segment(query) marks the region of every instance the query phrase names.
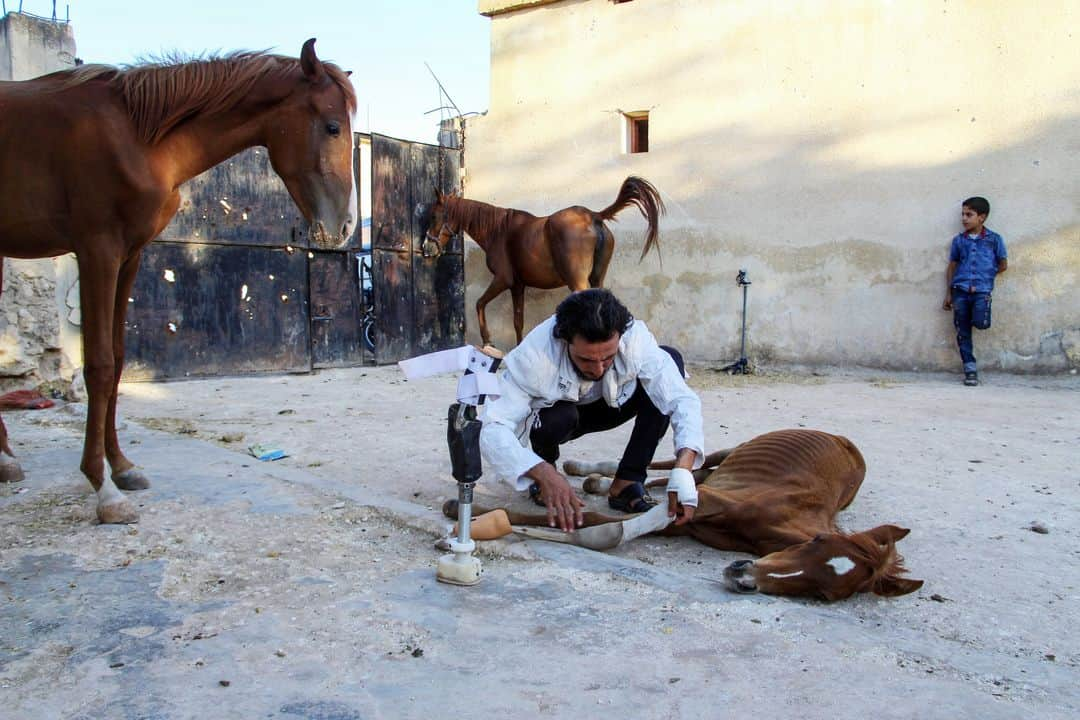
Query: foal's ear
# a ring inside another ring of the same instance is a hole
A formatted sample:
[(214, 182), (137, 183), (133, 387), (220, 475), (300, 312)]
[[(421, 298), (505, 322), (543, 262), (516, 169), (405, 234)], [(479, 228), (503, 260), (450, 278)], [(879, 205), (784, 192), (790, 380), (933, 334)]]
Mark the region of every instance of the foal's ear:
[(887, 597), (895, 597), (905, 595), (920, 589), (923, 585), (924, 581), (891, 576), (884, 576), (874, 583), (872, 590), (875, 594)]
[(905, 537), (910, 533), (910, 529), (900, 527), (893, 525), (882, 525), (864, 532), (864, 534), (870, 537), (879, 545), (886, 545), (891, 542), (894, 543)]
[(322, 63), (317, 56), (314, 49), (316, 38), (310, 38), (303, 45), (300, 57), (301, 68), (307, 78), (314, 81), (322, 78), (325, 72)]

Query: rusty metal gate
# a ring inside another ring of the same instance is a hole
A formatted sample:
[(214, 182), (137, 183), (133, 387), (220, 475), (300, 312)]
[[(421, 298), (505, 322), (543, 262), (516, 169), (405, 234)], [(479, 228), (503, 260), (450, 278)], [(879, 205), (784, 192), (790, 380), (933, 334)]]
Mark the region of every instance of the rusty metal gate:
[[(416, 347), (440, 349), (461, 341), (463, 322), (463, 284), (460, 239), (448, 259), (418, 258), (407, 263), (394, 251), (373, 274), (374, 292), (361, 293), (361, 232), (340, 251), (318, 251), (306, 243), (306, 224), (261, 147), (240, 154), (183, 185), (180, 211), (157, 241), (147, 246), (128, 306), (125, 379), (159, 379), (271, 372), (305, 372), (316, 368), (396, 361)], [(372, 197), (383, 198), (373, 213), (372, 228), (401, 228), (394, 242), (411, 256), (414, 243), (402, 233), (418, 232), (419, 189), (438, 177), (439, 148), (374, 136), (373, 146), (402, 149), (405, 158), (420, 157), (422, 162), (404, 162), (377, 172), (374, 158)], [(363, 319), (372, 315), (361, 298), (374, 296), (376, 352), (365, 349), (362, 338)], [(446, 150), (444, 163), (447, 187), (457, 183), (457, 152)]]
[(372, 250), (377, 339), (375, 354), (377, 362), (384, 363), (462, 345), (464, 336), (464, 285), (463, 240), (461, 235), (454, 237), (442, 254), (424, 253), (424, 234), (428, 225), (436, 187), (445, 192), (459, 189), (459, 151), (403, 140), (372, 134)]

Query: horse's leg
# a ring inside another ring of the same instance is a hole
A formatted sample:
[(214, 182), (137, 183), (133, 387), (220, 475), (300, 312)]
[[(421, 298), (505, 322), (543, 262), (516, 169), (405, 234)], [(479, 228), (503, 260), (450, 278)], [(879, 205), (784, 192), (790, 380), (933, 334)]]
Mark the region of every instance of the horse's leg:
[[(24, 474), (19, 464), (15, 459), (8, 442), (8, 436), (6, 428), (0, 416), (0, 483), (18, 482), (24, 480)], [(4, 258), (0, 256), (0, 293), (2, 293), (3, 283), (3, 272)]]
[(477, 301), (476, 306), (479, 327), (481, 335), (482, 345), (486, 345), (490, 344), (490, 335), (487, 327), (485, 309), (486, 305), (493, 299), (506, 290), (510, 286), (496, 275), (488, 287)]
[[(97, 516), (101, 523), (128, 523), (138, 521), (137, 513), (132, 503), (125, 498), (111, 478), (105, 476), (105, 437), (111, 394), (114, 386), (115, 362), (113, 351), (113, 331), (116, 297), (121, 260), (109, 256), (108, 246), (95, 250), (91, 249), (77, 256), (80, 281), (84, 354), (84, 375), (88, 397), (88, 408), (82, 461), (80, 467), (98, 496)], [(108, 242), (107, 238), (99, 238), (99, 242)]]
[(611, 232), (605, 225), (601, 224), (600, 230), (603, 234), (603, 249), (596, 254), (592, 270), (589, 276), (589, 284), (591, 288), (602, 288), (614, 249), (614, 238)]
[(105, 455), (111, 469), (112, 479), (119, 489), (131, 491), (145, 489), (151, 485), (148, 479), (123, 453), (120, 447), (116, 431), (116, 414), (118, 386), (123, 370), (125, 355), (125, 321), (129, 298), (137, 273), (141, 258), (141, 250), (124, 262), (120, 269), (114, 306), (112, 337), (112, 346), (114, 362), (114, 374), (108, 406), (105, 433)]
[(514, 285), (511, 290), (513, 305), (513, 319), (517, 342), (519, 345), (522, 341), (523, 337), (524, 315), (524, 302), (525, 286), (519, 283)]
[(544, 228), (544, 237), (557, 276), (571, 291), (575, 292), (597, 286), (590, 284), (590, 276), (598, 259), (595, 234), (589, 230), (585, 220), (579, 217), (576, 222), (563, 218), (563, 222), (555, 223), (549, 221)]

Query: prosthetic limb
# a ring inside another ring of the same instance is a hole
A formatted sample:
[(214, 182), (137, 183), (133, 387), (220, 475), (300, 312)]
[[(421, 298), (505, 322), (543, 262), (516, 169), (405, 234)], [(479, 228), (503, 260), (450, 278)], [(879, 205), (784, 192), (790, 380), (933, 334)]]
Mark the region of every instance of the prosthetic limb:
[(439, 352), (400, 362), (399, 365), (408, 378), (417, 378), (454, 370), (466, 370), (458, 385), (458, 402), (449, 406), (447, 421), (447, 440), (453, 475), (458, 484), (458, 520), (456, 537), (449, 540), (450, 553), (442, 556), (437, 563), (436, 580), (445, 583), (466, 586), (476, 585), (481, 580), (482, 564), (473, 554), (475, 543), (470, 536), (472, 515), (473, 490), (482, 473), (479, 439), (482, 423), (477, 417), (477, 408), (489, 396), (497, 396), (498, 382), (496, 374), (502, 356), (494, 349), (482, 351), (466, 346), (458, 349)]
[(482, 574), (481, 562), (472, 554), (476, 545), (470, 536), (473, 489), (482, 472), (479, 444), (481, 422), (476, 419), (476, 407), (455, 402), (449, 407), (447, 438), (453, 469), (453, 475), (458, 484), (458, 514), (457, 537), (449, 542), (451, 552), (441, 557), (438, 562), (436, 576), (438, 581), (451, 584), (470, 586), (479, 582)]

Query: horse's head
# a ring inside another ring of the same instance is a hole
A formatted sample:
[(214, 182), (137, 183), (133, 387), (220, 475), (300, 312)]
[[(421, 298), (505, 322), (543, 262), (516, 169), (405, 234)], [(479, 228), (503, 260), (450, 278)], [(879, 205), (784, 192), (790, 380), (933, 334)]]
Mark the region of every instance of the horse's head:
[(319, 249), (335, 249), (344, 246), (355, 229), (357, 217), (356, 189), (353, 179), (353, 137), (351, 117), (355, 110), (356, 99), (348, 75), (333, 64), (322, 62), (315, 54), (313, 38), (303, 45), (300, 58), (301, 76), (294, 90), (281, 102), (266, 129), (266, 143), (273, 168), (283, 180), (294, 201), (310, 224), (311, 239)]
[(899, 596), (918, 590), (924, 582), (899, 577), (906, 572), (894, 544), (908, 534), (910, 530), (891, 525), (883, 525), (868, 531), (851, 535), (836, 533), (822, 534), (809, 541), (789, 547), (753, 561), (746, 560), (733, 563), (724, 569), (724, 584), (730, 590), (742, 593), (760, 592), (769, 594), (817, 597), (832, 601), (846, 598), (858, 592), (871, 592), (884, 596)]
[(430, 255), (438, 256), (444, 251), (456, 232), (451, 226), (448, 209), (450, 197), (454, 197), (453, 193), (448, 194), (442, 193), (437, 187), (433, 189), (436, 197), (429, 211), (430, 220), (426, 229), (423, 241), (424, 254), (428, 256), (431, 247)]

